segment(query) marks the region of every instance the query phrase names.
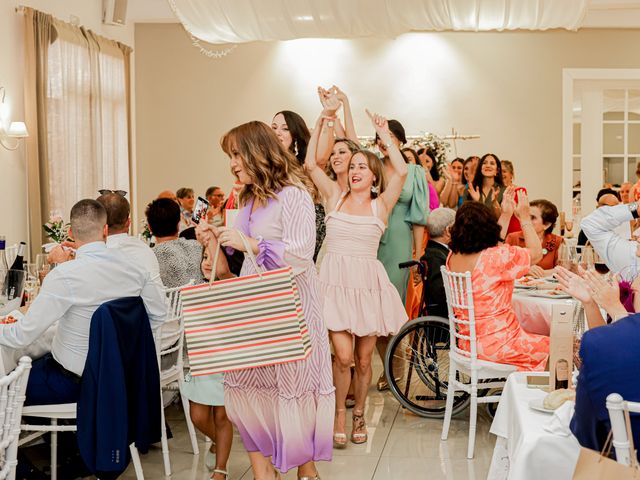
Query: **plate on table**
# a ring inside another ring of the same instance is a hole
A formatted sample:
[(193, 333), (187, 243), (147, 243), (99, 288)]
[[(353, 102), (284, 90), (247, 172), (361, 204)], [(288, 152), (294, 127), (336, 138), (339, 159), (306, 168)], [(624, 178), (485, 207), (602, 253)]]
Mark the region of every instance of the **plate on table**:
[(559, 290), (536, 290), (527, 292), (528, 297), (529, 296), (542, 298), (557, 299), (568, 299), (573, 298), (566, 293)]
[(529, 407), (532, 409), (543, 413), (552, 414), (554, 413), (554, 410), (548, 409), (544, 407), (544, 398), (539, 398), (541, 399), (533, 399), (529, 401)]

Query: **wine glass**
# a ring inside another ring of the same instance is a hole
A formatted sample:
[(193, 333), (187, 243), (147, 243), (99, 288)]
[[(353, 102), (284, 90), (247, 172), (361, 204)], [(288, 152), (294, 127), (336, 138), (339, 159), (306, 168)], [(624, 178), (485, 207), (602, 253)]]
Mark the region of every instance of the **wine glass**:
[(572, 237), (573, 221), (572, 219), (566, 219), (565, 222), (566, 235), (568, 239), (569, 238)]
[(607, 275), (610, 271), (608, 266), (605, 262), (603, 258), (595, 251), (594, 252), (594, 267), (595, 271), (603, 275)]
[(37, 254), (36, 258), (35, 267), (37, 274), (37, 278), (41, 286), (45, 276), (50, 272), (50, 266), (47, 260), (47, 254)]
[(593, 270), (595, 267), (595, 252), (590, 245), (583, 246), (580, 264), (584, 270)]

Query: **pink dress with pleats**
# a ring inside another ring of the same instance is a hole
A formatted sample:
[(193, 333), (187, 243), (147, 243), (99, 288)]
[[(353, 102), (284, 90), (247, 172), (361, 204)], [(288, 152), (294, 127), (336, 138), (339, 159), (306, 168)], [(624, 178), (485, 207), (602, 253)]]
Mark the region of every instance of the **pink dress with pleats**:
[(376, 257), (380, 240), (386, 226), (377, 216), (377, 200), (371, 201), (372, 215), (368, 216), (353, 215), (338, 211), (344, 199), (344, 194), (336, 208), (326, 216), (326, 253), (320, 269), (322, 312), (327, 328), (332, 331), (347, 331), (357, 336), (386, 336), (396, 333), (406, 322), (408, 318), (398, 291), (391, 282), (382, 264)]

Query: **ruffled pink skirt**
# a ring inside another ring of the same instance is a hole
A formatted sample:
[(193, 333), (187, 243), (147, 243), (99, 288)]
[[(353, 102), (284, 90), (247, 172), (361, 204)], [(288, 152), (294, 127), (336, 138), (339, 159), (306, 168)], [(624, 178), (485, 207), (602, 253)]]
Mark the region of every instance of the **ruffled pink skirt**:
[(321, 301), (323, 318), (328, 329), (332, 331), (347, 331), (359, 337), (370, 336), (388, 336), (396, 333), (406, 322), (408, 318), (399, 293), (391, 282), (381, 262), (374, 257), (344, 255), (328, 252), (323, 259), (320, 271)]

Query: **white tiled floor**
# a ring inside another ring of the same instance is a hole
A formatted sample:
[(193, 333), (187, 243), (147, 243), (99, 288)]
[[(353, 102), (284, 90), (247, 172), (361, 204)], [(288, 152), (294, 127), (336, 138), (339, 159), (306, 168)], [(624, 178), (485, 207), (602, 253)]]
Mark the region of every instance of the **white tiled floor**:
[[(345, 450), (334, 450), (334, 461), (318, 463), (318, 468), (323, 480), (376, 480), (395, 479), (464, 480), (485, 479), (489, 468), (495, 437), (489, 434), (490, 419), (481, 406), (479, 413), (475, 460), (466, 460), (468, 421), (468, 411), (453, 419), (448, 442), (440, 442), (442, 420), (422, 419), (402, 409), (389, 392), (379, 393), (372, 386), (366, 411), (370, 439), (366, 445), (349, 445)], [(192, 455), (183, 415), (180, 408), (171, 405), (166, 411), (174, 436), (169, 442), (172, 468), (172, 479), (189, 480), (193, 479), (202, 480), (209, 478), (209, 474), (203, 462), (205, 447), (204, 441), (200, 442), (200, 456)], [(235, 435), (229, 464), (230, 480), (249, 480), (253, 479), (249, 462), (239, 437)], [(145, 478), (164, 478), (161, 449), (154, 448), (146, 455), (142, 456)], [(122, 478), (134, 480), (135, 474), (131, 465)], [(286, 480), (296, 480), (296, 472), (292, 470), (282, 477)]]

